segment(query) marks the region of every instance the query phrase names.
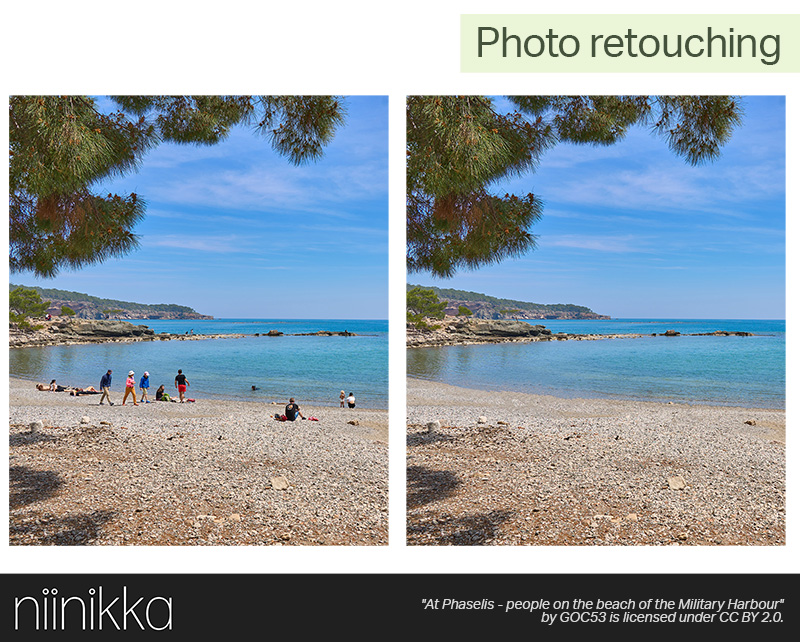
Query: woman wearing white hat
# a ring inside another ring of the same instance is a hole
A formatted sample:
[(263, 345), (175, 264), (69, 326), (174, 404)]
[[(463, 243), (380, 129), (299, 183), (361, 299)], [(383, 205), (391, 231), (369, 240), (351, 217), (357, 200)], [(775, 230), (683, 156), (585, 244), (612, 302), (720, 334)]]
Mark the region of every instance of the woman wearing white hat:
[(139, 383), (139, 385), (141, 392), (141, 397), (140, 402), (149, 403), (151, 402), (147, 397), (147, 393), (150, 386), (149, 381), (149, 372), (145, 371)]
[(133, 406), (139, 406), (136, 400), (135, 385), (134, 371), (130, 370), (128, 374), (126, 381), (126, 386), (122, 404), (124, 407), (127, 398), (129, 394), (133, 397)]

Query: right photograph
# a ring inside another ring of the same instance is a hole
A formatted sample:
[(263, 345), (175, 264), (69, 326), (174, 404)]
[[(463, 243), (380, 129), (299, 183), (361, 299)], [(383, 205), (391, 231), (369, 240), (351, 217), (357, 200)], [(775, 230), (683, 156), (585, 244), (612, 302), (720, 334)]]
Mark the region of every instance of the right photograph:
[(600, 96), (425, 96), (407, 97), (407, 546), (782, 546), (786, 544), (785, 449), (786, 127), (785, 96), (604, 95)]

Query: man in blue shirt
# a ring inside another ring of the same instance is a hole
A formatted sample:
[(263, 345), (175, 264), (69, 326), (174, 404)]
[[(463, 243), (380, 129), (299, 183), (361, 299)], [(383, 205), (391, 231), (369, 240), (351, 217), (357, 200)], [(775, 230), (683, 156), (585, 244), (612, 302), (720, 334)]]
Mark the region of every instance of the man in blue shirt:
[(112, 378), (112, 370), (110, 369), (103, 375), (100, 382), (100, 386), (102, 394), (99, 405), (103, 405), (104, 399), (108, 398), (109, 404), (111, 407), (115, 404), (111, 401), (110, 394), (110, 389)]
[(149, 381), (149, 372), (145, 371), (140, 381), (139, 385), (141, 392), (141, 402), (151, 403), (147, 396), (148, 390), (150, 386)]

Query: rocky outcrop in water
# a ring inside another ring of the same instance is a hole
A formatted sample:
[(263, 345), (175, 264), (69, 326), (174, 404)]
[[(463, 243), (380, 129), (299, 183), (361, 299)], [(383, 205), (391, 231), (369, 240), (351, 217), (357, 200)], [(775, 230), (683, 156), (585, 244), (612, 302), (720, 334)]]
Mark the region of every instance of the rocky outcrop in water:
[(754, 336), (754, 333), (739, 331), (717, 331), (705, 333), (682, 334), (672, 329), (660, 334), (653, 333), (649, 335), (632, 333), (592, 334), (554, 333), (542, 325), (534, 325), (522, 321), (508, 320), (487, 320), (461, 317), (455, 318), (447, 317), (443, 320), (433, 319), (425, 319), (426, 327), (419, 328), (412, 324), (407, 324), (406, 337), (407, 348), (430, 347), (492, 343), (576, 340), (580, 341), (639, 338), (649, 336), (677, 337), (684, 336)]
[(552, 332), (543, 326), (512, 320), (491, 320), (460, 318), (450, 318), (442, 320), (427, 319), (428, 328), (418, 328), (411, 324), (407, 325), (407, 347), (421, 347), (513, 341), (549, 340), (553, 337)]
[(9, 331), (9, 347), (28, 347), (54, 345), (62, 345), (116, 341), (133, 341), (154, 340), (160, 338), (153, 330), (144, 325), (135, 325), (128, 322), (117, 320), (96, 320), (60, 318), (52, 321), (35, 323), (35, 330), (21, 330), (12, 324)]

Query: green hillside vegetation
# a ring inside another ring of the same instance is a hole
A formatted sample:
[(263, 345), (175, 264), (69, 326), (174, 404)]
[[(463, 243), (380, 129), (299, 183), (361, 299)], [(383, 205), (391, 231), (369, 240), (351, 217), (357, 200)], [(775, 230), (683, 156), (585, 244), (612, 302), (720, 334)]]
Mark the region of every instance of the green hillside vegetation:
[(38, 292), (44, 300), (63, 300), (73, 302), (86, 302), (97, 306), (102, 309), (119, 310), (140, 310), (155, 313), (167, 312), (196, 314), (195, 310), (189, 307), (175, 304), (146, 304), (101, 298), (82, 293), (49, 288), (42, 288), (34, 286), (21, 286), (10, 284), (9, 289), (12, 290), (18, 287), (27, 287)]
[[(550, 312), (554, 313), (561, 312), (595, 314), (590, 308), (572, 304), (544, 304), (499, 298), (479, 293), (454, 289), (446, 289), (429, 286), (424, 286), (428, 289), (433, 290), (440, 299), (451, 301), (475, 301), (488, 303), (504, 311), (511, 311), (524, 310), (545, 313)], [(407, 289), (419, 287), (408, 284)]]

